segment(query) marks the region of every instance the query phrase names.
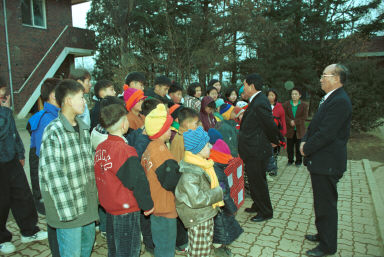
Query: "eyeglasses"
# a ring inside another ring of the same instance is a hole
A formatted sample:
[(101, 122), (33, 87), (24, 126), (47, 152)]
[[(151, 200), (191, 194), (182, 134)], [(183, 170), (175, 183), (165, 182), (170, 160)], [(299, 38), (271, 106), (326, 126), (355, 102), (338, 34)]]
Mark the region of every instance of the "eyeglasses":
[(336, 75), (333, 74), (323, 74), (322, 73), (321, 78), (327, 77), (331, 77)]

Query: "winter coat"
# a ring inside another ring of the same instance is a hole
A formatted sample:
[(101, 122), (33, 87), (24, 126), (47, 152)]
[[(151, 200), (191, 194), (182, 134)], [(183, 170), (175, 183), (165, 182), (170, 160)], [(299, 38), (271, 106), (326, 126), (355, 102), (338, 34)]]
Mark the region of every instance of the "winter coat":
[(272, 111), (272, 113), (275, 119), (279, 120), (279, 121), (281, 125), (280, 132), (283, 137), (286, 135), (287, 129), (285, 117), (285, 112), (283, 107), (281, 103), (277, 102), (274, 107)]
[(209, 175), (201, 168), (192, 164), (190, 164), (182, 160), (179, 164), (182, 175), (176, 187), (175, 193), (176, 201), (176, 207), (178, 214), (184, 225), (187, 228), (193, 227), (214, 217), (217, 213), (219, 208), (213, 208), (212, 204), (219, 202), (223, 199), (223, 195), (221, 187), (217, 187), (211, 190), (211, 183)]
[(214, 102), (214, 101), (211, 97), (207, 96), (205, 96), (202, 101), (201, 104), (200, 114), (199, 114), (204, 130), (207, 131), (211, 128), (214, 128), (217, 122), (215, 117), (213, 113), (208, 114), (205, 110), (209, 103)]
[[(295, 117), (293, 115), (291, 101), (286, 101), (283, 105), (285, 112), (286, 124), (287, 130), (286, 137), (289, 138), (293, 138), (295, 132), (296, 130), (296, 135), (298, 139), (300, 139), (304, 137), (306, 131), (305, 124), (305, 120), (307, 119), (308, 115), (308, 104), (300, 100), (300, 104), (298, 105)], [(290, 123), (293, 119), (295, 123), (295, 127), (292, 127)]]
[(173, 102), (165, 96), (164, 97), (159, 95), (154, 92), (154, 89), (150, 88), (149, 88), (144, 91), (144, 95), (150, 98), (154, 98), (159, 100), (164, 104), (167, 106), (169, 102)]
[[(40, 157), (40, 150), (43, 133), (45, 129), (50, 122), (58, 117), (59, 108), (45, 101), (44, 105), (44, 109), (39, 112), (36, 113), (28, 120), (28, 124), (30, 128), (31, 135), (31, 139), (30, 148), (35, 148), (35, 154)], [(27, 128), (28, 130), (28, 125)]]
[(223, 140), (227, 143), (230, 149), (232, 157), (238, 157), (238, 138), (239, 132), (236, 128), (237, 123), (233, 120), (224, 120), (222, 121), (217, 123), (215, 127), (222, 135), (223, 136)]
[(237, 212), (237, 208), (233, 200), (230, 195), (230, 189), (227, 177), (224, 171), (228, 165), (226, 164), (215, 163), (214, 168), (221, 187), (223, 191), (223, 198), (225, 205), (221, 209), (221, 210), (214, 219), (214, 230), (213, 243), (228, 245), (237, 239), (243, 232), (243, 230), (238, 222), (235, 218), (235, 213)]
[(193, 96), (186, 95), (184, 98), (184, 106), (190, 108), (194, 109), (195, 111), (200, 112), (201, 105), (201, 101), (197, 98)]
[(16, 127), (15, 121), (12, 115), (12, 110), (6, 107), (0, 106), (0, 153), (1, 151), (0, 158), (0, 162), (8, 162), (16, 158), (19, 160), (25, 160), (24, 154), (25, 150), (23, 144)]
[(129, 145), (135, 148), (137, 152), (139, 159), (141, 159), (142, 155), (146, 149), (150, 142), (148, 135), (143, 134), (143, 130), (144, 129), (140, 128), (136, 130), (134, 130), (125, 135), (125, 137), (127, 140)]

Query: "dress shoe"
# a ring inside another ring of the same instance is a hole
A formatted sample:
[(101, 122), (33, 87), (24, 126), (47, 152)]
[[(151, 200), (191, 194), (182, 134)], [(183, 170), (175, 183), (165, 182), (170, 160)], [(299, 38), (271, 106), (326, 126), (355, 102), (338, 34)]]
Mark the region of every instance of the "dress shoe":
[(306, 251), (307, 256), (312, 256), (319, 257), (326, 256), (334, 254), (335, 253), (331, 253), (325, 252), (321, 249), (320, 248), (319, 246), (315, 247), (314, 249)]
[(255, 208), (251, 207), (249, 208), (245, 208), (245, 210), (244, 211), (248, 213), (256, 213), (257, 211)]
[(318, 234), (313, 235), (309, 234), (307, 234), (306, 236), (305, 234), (305, 239), (306, 239), (313, 242), (319, 242), (320, 240), (320, 238)]
[(261, 222), (266, 221), (273, 218), (273, 216), (268, 217), (264, 217), (259, 214), (251, 218), (251, 221), (256, 222)]

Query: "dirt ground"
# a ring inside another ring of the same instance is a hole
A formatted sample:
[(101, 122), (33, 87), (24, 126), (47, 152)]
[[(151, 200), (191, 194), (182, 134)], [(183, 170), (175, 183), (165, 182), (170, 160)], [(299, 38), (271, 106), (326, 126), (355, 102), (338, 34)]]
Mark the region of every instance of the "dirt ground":
[(376, 134), (360, 133), (352, 133), (348, 143), (348, 159), (356, 160), (367, 159), (371, 161), (377, 162), (384, 163), (384, 139), (375, 133)]
[[(383, 185), (384, 183), (384, 129), (382, 128), (369, 133), (352, 133), (350, 139), (348, 143), (348, 159), (356, 160), (367, 159), (369, 160), (372, 168), (373, 174), (375, 178), (377, 185)], [(382, 197), (382, 201), (384, 202), (384, 187), (378, 186), (380, 193)]]

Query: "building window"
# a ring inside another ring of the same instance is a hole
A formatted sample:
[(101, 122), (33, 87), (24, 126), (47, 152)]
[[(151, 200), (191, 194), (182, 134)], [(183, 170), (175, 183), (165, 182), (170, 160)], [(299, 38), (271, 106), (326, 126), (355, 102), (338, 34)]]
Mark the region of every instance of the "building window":
[(22, 0), (21, 2), (22, 18), (22, 24), (27, 25), (35, 27), (46, 28), (46, 15), (45, 0)]

